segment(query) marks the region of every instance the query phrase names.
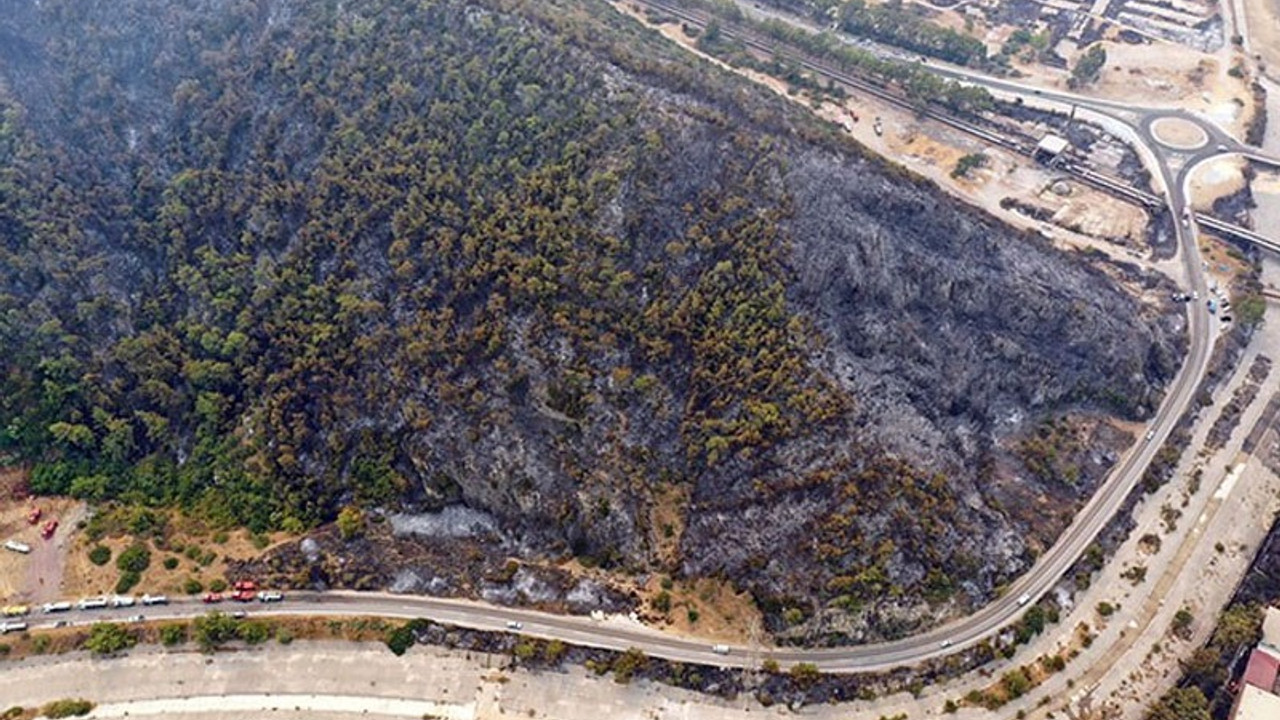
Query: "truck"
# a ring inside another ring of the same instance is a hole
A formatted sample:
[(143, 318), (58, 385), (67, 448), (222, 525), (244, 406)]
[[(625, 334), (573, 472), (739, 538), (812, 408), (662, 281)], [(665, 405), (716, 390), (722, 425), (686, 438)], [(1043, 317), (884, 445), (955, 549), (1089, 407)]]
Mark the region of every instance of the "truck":
[(115, 595), (111, 601), (111, 606), (115, 608), (131, 607), (134, 606), (136, 601), (134, 597), (129, 596)]
[(30, 611), (29, 605), (10, 605), (3, 608), (2, 613), (4, 617), (19, 617), (27, 615)]
[(77, 605), (80, 610), (99, 609), (108, 607), (109, 603), (106, 597), (99, 596), (99, 597), (82, 598)]
[(252, 602), (257, 596), (257, 586), (255, 582), (251, 580), (241, 580), (233, 584), (232, 590), (231, 599), (240, 602)]
[(714, 644), (711, 649), (713, 653), (720, 655), (728, 655), (730, 651), (729, 645), (723, 644)]
[(10, 632), (21, 632), (27, 630), (27, 623), (20, 621), (10, 621), (8, 622), (0, 622), (0, 634), (6, 634)]
[(70, 611), (72, 607), (71, 603), (66, 601), (58, 601), (60, 602), (46, 603), (42, 606), (42, 611), (45, 613), (54, 613)]
[(146, 606), (161, 605), (167, 605), (169, 601), (166, 595), (156, 595), (144, 594), (140, 600), (142, 605)]
[(8, 550), (23, 554), (31, 553), (31, 547), (24, 543), (10, 539), (5, 542), (4, 547)]

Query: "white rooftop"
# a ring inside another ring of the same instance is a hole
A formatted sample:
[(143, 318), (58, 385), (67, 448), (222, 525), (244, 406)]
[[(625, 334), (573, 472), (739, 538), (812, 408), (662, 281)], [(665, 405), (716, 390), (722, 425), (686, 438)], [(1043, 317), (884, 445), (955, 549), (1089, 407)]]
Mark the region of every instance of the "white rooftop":
[(1280, 696), (1274, 695), (1254, 686), (1245, 684), (1242, 690), (1239, 704), (1233, 720), (1275, 720), (1280, 717)]
[[(1272, 607), (1268, 607), (1265, 611), (1262, 628), (1262, 643), (1270, 646), (1275, 649), (1280, 650), (1280, 609)], [(1280, 714), (1275, 717), (1280, 718)]]
[(1069, 146), (1069, 142), (1064, 138), (1050, 134), (1041, 139), (1037, 146), (1037, 150), (1057, 155), (1065, 151)]

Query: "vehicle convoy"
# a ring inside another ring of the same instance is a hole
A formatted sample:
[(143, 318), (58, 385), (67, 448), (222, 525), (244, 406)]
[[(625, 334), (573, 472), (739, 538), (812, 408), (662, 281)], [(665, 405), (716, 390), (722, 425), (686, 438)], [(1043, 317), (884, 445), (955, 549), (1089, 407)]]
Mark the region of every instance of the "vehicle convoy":
[(11, 551), (23, 554), (27, 554), (31, 552), (31, 547), (24, 543), (10, 539), (5, 542), (4, 547)]

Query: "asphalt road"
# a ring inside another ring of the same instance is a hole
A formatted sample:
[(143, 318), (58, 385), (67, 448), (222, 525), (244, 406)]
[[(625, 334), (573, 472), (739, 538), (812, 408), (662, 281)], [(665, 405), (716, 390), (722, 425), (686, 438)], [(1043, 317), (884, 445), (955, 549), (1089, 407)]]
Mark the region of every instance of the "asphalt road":
[[(733, 667), (758, 666), (764, 656), (782, 663), (810, 662), (827, 672), (877, 671), (914, 663), (973, 645), (1015, 620), (1026, 606), (1048, 591), (1087, 548), (1141, 478), (1159, 448), (1191, 402), (1206, 370), (1216, 326), (1203, 302), (1189, 302), (1187, 307), (1190, 345), (1187, 359), (1148, 427), (1151, 439), (1140, 438), (1055, 544), (1002, 597), (966, 617), (930, 631), (896, 641), (836, 649), (770, 649), (734, 647), (726, 654), (715, 653), (708, 642), (663, 634), (638, 625), (498, 607), (464, 601), (370, 593), (293, 593), (282, 604), (222, 605), (221, 610), (245, 609), (250, 615), (372, 615), (403, 618), (421, 617), (483, 630), (510, 630), (508, 623), (521, 622), (520, 633), (587, 646), (621, 650), (636, 647), (650, 655), (675, 660)], [(1218, 144), (1237, 152), (1243, 147), (1211, 123), (1181, 111), (1142, 109), (1111, 102), (1031, 88), (958, 70), (933, 66), (936, 71), (1031, 100), (1046, 99), (1075, 104), (1110, 116), (1132, 127), (1155, 159), (1174, 217), (1180, 219), (1186, 206), (1185, 181), (1192, 163), (1186, 163), (1176, 175), (1170, 169), (1170, 150), (1159, 145), (1149, 131), (1151, 122), (1160, 117), (1187, 117), (1206, 130), (1210, 142), (1188, 160), (1201, 161), (1219, 153)], [(162, 606), (38, 615), (27, 618), (32, 627), (47, 626), (58, 620), (81, 623), (143, 615), (149, 620), (197, 616), (211, 608), (198, 602), (185, 601)], [(1194, 221), (1175, 223), (1188, 289), (1199, 292), (1202, 300), (1208, 297), (1206, 279), (1195, 238)]]

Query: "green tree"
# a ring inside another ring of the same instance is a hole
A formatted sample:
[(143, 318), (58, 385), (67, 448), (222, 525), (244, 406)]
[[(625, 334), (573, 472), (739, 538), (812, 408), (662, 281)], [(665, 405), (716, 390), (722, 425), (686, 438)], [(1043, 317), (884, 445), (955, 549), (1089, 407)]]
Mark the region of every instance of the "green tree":
[(84, 642), (84, 648), (96, 655), (112, 655), (134, 646), (137, 642), (137, 638), (120, 624), (107, 622), (98, 622), (91, 626), (88, 636)]
[(117, 557), (116, 564), (117, 568), (123, 572), (143, 573), (149, 567), (151, 556), (149, 549), (142, 543), (132, 545), (126, 549)]
[(1101, 70), (1107, 60), (1107, 53), (1101, 44), (1094, 43), (1078, 59), (1071, 72), (1068, 85), (1074, 89), (1096, 81), (1100, 75)]
[(214, 651), (238, 637), (238, 621), (231, 616), (215, 611), (196, 618), (192, 623), (193, 635), (194, 639), (202, 650), (206, 652)]
[(357, 536), (361, 533), (363, 524), (363, 514), (358, 508), (348, 505), (343, 508), (339, 513), (337, 519), (337, 525), (340, 534), (343, 539), (351, 539)]
[(88, 555), (89, 560), (95, 565), (102, 566), (109, 562), (111, 557), (111, 551), (108, 547), (101, 545), (96, 545), (89, 550)]
[(1199, 688), (1195, 687), (1186, 688), (1176, 688), (1169, 691), (1152, 706), (1147, 715), (1147, 720), (1212, 720), (1207, 700)]
[(40, 714), (47, 718), (54, 719), (88, 715), (92, 711), (94, 704), (88, 700), (78, 699), (61, 699), (46, 704), (40, 709)]

